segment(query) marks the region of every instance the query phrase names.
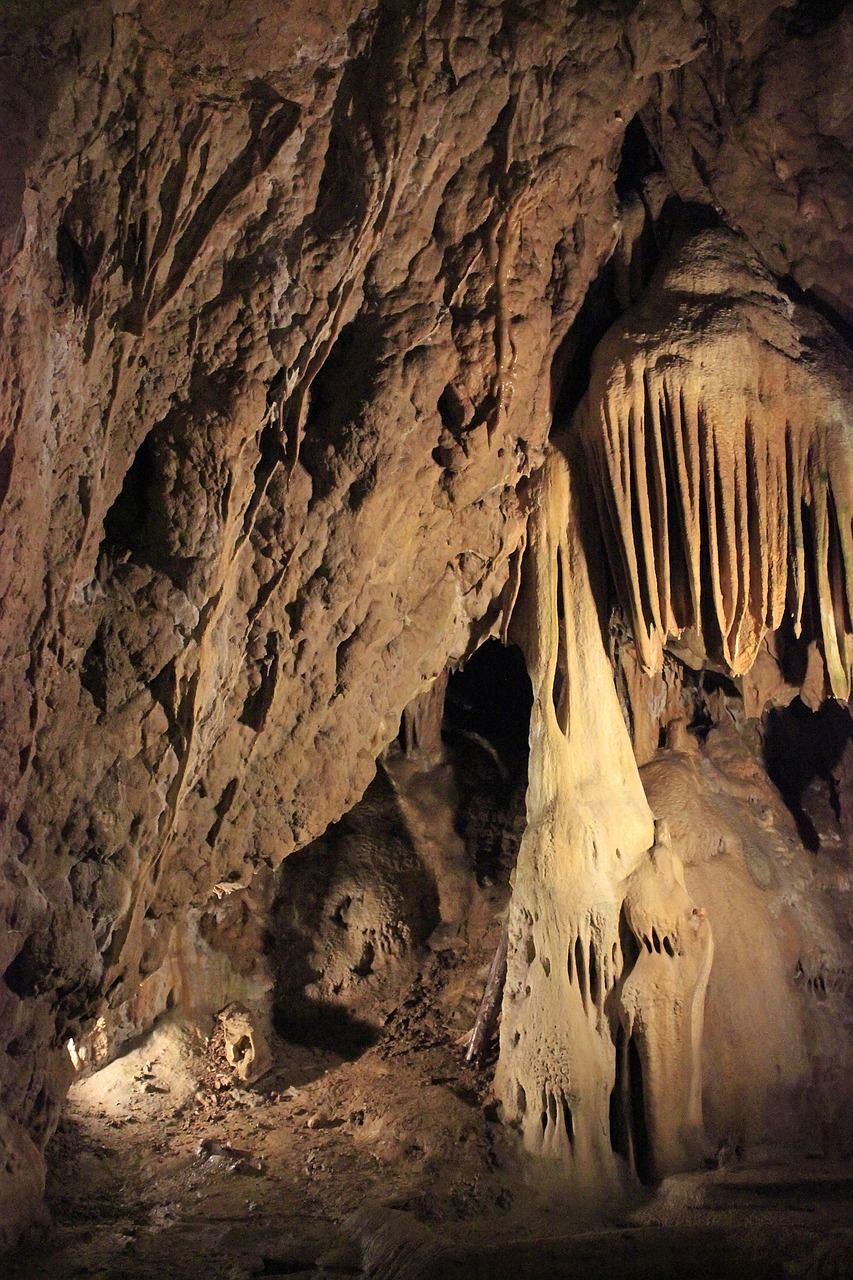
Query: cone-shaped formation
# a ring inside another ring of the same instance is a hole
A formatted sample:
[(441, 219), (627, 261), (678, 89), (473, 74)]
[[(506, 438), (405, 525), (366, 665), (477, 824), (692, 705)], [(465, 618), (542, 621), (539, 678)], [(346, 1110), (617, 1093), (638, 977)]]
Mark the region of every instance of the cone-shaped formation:
[(659, 670), (664, 643), (683, 634), (694, 652), (723, 660), (735, 676), (750, 669), (765, 632), (777, 628), (789, 608), (799, 635), (806, 602), (813, 608), (834, 696), (850, 697), (853, 648), (853, 378), (837, 338), (821, 321), (782, 295), (750, 249), (730, 231), (712, 231), (692, 237), (657, 277), (641, 304), (610, 329), (594, 356), (590, 387), (575, 419), (589, 458), (618, 590), (631, 616), (638, 650), (647, 671)]

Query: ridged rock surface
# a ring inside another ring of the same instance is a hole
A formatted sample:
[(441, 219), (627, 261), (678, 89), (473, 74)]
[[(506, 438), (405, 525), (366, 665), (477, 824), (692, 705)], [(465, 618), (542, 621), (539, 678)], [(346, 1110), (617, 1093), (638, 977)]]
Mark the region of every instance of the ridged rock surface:
[(650, 674), (660, 670), (667, 641), (687, 631), (695, 654), (722, 662), (735, 676), (750, 671), (766, 632), (778, 629), (789, 609), (796, 634), (801, 634), (806, 596), (820, 637), (833, 696), (850, 698), (853, 651), (853, 393), (848, 354), (829, 327), (782, 295), (747, 244), (728, 231), (695, 235), (675, 253), (638, 306), (612, 328), (596, 349), (590, 385), (577, 418), (598, 492), (601, 520), (616, 577), (643, 663)]
[[(43, 1146), (67, 1084), (66, 1038), (105, 1010), (124, 1007), (167, 955), (174, 924), (222, 883), (241, 885), (320, 833), (362, 794), (405, 706), (456, 656), (497, 627), (513, 585), (525, 518), (525, 478), (539, 466), (550, 423), (554, 358), (619, 231), (613, 184), (627, 122), (691, 59), (713, 57), (724, 28), (726, 67), (750, 70), (766, 45), (777, 62), (785, 27), (757, 12), (749, 32), (734, 29), (730, 5), (653, 0), (637, 5), (347, 2), (176, 4), (153, 0), (5, 4), (0, 23), (2, 129), (0, 411), (0, 1087), (1, 1194), (10, 1231), (22, 1221), (39, 1176), (27, 1131)], [(823, 262), (826, 236), (801, 231), (774, 271), (794, 270), (802, 238)], [(821, 32), (803, 41), (791, 92), (809, 93), (808, 54)], [(751, 192), (713, 187), (716, 201), (739, 209)], [(813, 179), (831, 205), (836, 177)], [(772, 215), (792, 224), (786, 195)], [(778, 127), (801, 128), (796, 109)]]

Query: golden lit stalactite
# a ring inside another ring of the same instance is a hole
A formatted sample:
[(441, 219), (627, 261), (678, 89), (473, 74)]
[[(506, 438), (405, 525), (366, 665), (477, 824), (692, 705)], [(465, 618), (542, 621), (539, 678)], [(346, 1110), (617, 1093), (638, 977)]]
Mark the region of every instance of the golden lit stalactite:
[(848, 357), (827, 325), (781, 293), (751, 250), (730, 231), (697, 234), (683, 245), (640, 303), (608, 332), (594, 356), (590, 387), (576, 417), (594, 479), (617, 586), (630, 618), (641, 660), (648, 673), (660, 670), (664, 645), (676, 638), (695, 661), (721, 660), (736, 677), (750, 670), (765, 634), (779, 627), (788, 608), (799, 635), (807, 600), (815, 616), (832, 693), (841, 700), (850, 697), (853, 650), (853, 386)]
[[(561, 1181), (587, 1194), (617, 1187), (626, 1169), (618, 1157), (632, 1152), (614, 1139), (611, 1109), (617, 1082), (617, 1044), (623, 1024), (639, 1034), (638, 1044), (652, 1073), (633, 1109), (652, 1105), (645, 1127), (658, 1137), (652, 1165), (662, 1175), (695, 1159), (695, 1133), (681, 1141), (697, 1117), (698, 1056), (704, 988), (696, 973), (707, 973), (709, 934), (704, 923), (699, 955), (682, 916), (693, 919), (676, 856), (669, 849), (666, 873), (620, 707), (601, 629), (595, 573), (602, 558), (589, 550), (596, 533), (591, 499), (560, 453), (552, 452), (540, 477), (528, 528), (527, 571), (516, 612), (533, 688), (526, 829), (518, 859), (510, 911), (508, 959), (496, 1087), (507, 1118), (520, 1126), (527, 1149), (556, 1159)], [(653, 918), (658, 935), (679, 939), (662, 973), (641, 958), (642, 942), (623, 955), (623, 901), (643, 902), (643, 921)], [(661, 997), (685, 1010), (685, 1018), (667, 1021), (656, 1012)], [(658, 1120), (664, 1092), (677, 1122), (674, 1131)], [(661, 1062), (662, 1087), (653, 1074)]]

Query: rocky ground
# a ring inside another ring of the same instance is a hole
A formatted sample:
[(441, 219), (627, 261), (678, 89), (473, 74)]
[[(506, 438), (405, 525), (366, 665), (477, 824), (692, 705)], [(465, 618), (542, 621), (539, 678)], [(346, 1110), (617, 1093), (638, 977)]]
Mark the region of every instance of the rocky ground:
[[(150, 1034), (98, 1072), (77, 1078), (49, 1152), (48, 1215), (0, 1273), (4, 1280), (86, 1280), (282, 1276), (431, 1280), (611, 1277), (842, 1280), (853, 1275), (853, 1158), (842, 1142), (831, 1150), (816, 1131), (811, 1154), (722, 1143), (712, 1166), (603, 1207), (568, 1204), (532, 1176), (511, 1129), (501, 1124), (491, 1089), (497, 1050), (495, 1037), (477, 1066), (465, 1063), (465, 1049), (501, 933), (523, 816), (526, 755), (523, 746), (490, 738), (473, 662), (464, 682), (452, 684), (446, 735), (454, 745), (448, 762), (426, 769), (392, 753), (368, 796), (333, 833), (284, 865), (265, 940), (275, 980), (272, 998), (279, 1035), (271, 1034), (272, 1067), (248, 1085), (227, 1061), (222, 1022), (200, 1025), (166, 1014)], [(796, 830), (766, 778), (745, 788), (752, 737), (734, 732), (733, 701), (715, 695), (728, 729), (710, 729), (699, 754), (660, 752), (643, 776), (660, 809), (667, 797), (700, 839), (688, 797), (710, 786), (717, 810), (705, 806), (710, 831), (724, 805), (732, 866), (741, 843), (754, 864), (765, 848), (748, 816), (768, 802), (773, 837)], [(779, 714), (766, 731), (773, 776), (818, 844), (814, 873), (841, 860), (850, 812), (832, 801), (846, 777), (848, 723), (831, 709), (840, 761), (811, 759), (801, 713)], [(413, 859), (430, 860), (439, 895), (447, 909), (455, 903), (461, 842), (467, 852), (466, 912), (457, 929), (442, 923), (426, 938), (411, 931), (434, 927), (428, 909), (414, 910), (421, 881), (407, 871)], [(396, 936), (362, 965), (365, 939), (383, 937), (382, 914), (412, 922), (409, 945)], [(722, 1006), (733, 981), (726, 968), (726, 912), (715, 911)], [(304, 875), (324, 882), (316, 913), (298, 889)], [(234, 953), (260, 943), (251, 929), (233, 941)], [(822, 1008), (845, 997), (825, 989), (814, 994)], [(297, 986), (308, 975), (313, 999), (299, 1003)], [(491, 690), (501, 673), (487, 665), (482, 681)], [(766, 932), (769, 908), (748, 926)], [(708, 1090), (707, 1121), (721, 1086)], [(703, 866), (695, 848), (688, 872)]]
[(592, 1217), (545, 1198), (528, 1183), (511, 1134), (499, 1124), (490, 1096), (491, 1063), (477, 1069), (465, 1065), (462, 1039), (476, 1001), (470, 966), (454, 951), (428, 955), (411, 988), (391, 1010), (377, 1042), (349, 1061), (325, 1049), (276, 1042), (274, 1068), (252, 1088), (236, 1084), (222, 1054), (221, 1039), (169, 1021), (112, 1065), (76, 1085), (53, 1145), (48, 1199), (51, 1221), (27, 1238), (5, 1273), (12, 1280), (196, 1277), (311, 1276), (533, 1277), (546, 1276), (798, 1277), (837, 1280), (853, 1275), (853, 1162), (785, 1161), (781, 1152), (742, 1161), (724, 1150), (716, 1169), (668, 1180), (657, 1192)]

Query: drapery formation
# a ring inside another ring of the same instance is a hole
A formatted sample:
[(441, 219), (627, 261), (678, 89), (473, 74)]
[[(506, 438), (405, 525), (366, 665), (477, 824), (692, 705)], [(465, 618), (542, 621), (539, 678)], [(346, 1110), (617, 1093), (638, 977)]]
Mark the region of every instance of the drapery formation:
[(722, 660), (735, 676), (750, 669), (765, 633), (778, 627), (789, 608), (798, 636), (809, 609), (811, 631), (821, 638), (831, 691), (837, 699), (850, 697), (853, 650), (853, 426), (849, 413), (853, 383), (837, 340), (827, 326), (781, 293), (744, 242), (728, 231), (711, 231), (690, 238), (657, 277), (642, 302), (607, 333), (594, 356), (590, 387), (575, 419), (594, 479), (612, 570), (646, 671), (659, 671), (666, 641), (680, 636), (696, 656)]

